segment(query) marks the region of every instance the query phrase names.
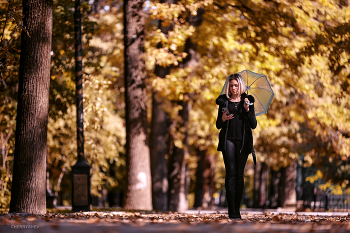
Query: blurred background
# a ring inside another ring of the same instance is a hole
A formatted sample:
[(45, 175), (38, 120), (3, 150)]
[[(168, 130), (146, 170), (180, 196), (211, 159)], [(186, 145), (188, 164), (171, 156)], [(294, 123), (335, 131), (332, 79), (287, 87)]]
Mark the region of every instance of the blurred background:
[[(257, 166), (249, 156), (245, 174), (245, 191), (242, 208), (290, 208), (300, 210), (329, 210), (347, 211), (349, 201), (350, 111), (350, 48), (349, 44), (350, 8), (348, 0), (284, 0), (205, 0), (201, 1), (185, 0), (145, 1), (142, 13), (145, 18), (145, 55), (149, 142), (151, 158), (158, 157), (157, 164), (162, 170), (152, 169), (152, 177), (159, 176), (163, 183), (152, 186), (160, 185), (163, 195), (152, 194), (167, 203), (167, 195), (174, 182), (168, 181), (175, 163), (180, 164), (183, 190), (185, 197), (185, 208), (212, 209), (226, 206), (224, 185), (225, 171), (221, 152), (217, 151), (219, 129), (215, 127), (218, 107), (215, 102), (228, 75), (245, 70), (250, 70), (267, 76), (275, 95), (267, 114), (256, 117), (259, 125), (254, 131), (254, 146), (257, 156)], [(81, 2), (83, 21), (84, 108), (85, 157), (91, 167), (91, 183), (92, 205), (96, 207), (122, 207), (123, 191), (126, 185), (125, 132), (124, 36), (123, 0), (89, 0)], [(49, 119), (48, 129), (47, 190), (48, 208), (71, 205), (71, 167), (76, 161), (76, 121), (74, 55), (74, 0), (54, 0)], [(12, 169), (14, 151), (20, 44), (22, 1), (0, 0), (0, 31), (1, 35), (0, 52), (0, 124), (1, 146), (0, 208), (3, 213), (8, 210), (11, 193)], [(168, 205), (157, 206), (153, 199), (153, 208), (157, 210), (168, 210)]]

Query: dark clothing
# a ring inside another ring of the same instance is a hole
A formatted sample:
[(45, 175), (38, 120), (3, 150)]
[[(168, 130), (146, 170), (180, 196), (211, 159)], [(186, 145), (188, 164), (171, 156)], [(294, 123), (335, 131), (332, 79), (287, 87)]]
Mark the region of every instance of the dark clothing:
[[(244, 113), (243, 124), (243, 133), (242, 137), (243, 137), (241, 152), (245, 154), (249, 154), (253, 152), (253, 137), (251, 129), (255, 129), (257, 125), (256, 117), (255, 116), (254, 105), (249, 105), (249, 112), (246, 112), (244, 108), (242, 112)], [(221, 95), (216, 99), (216, 104), (219, 105), (218, 115), (216, 123), (216, 128), (221, 129), (219, 135), (219, 144), (217, 150), (220, 151), (224, 151), (226, 146), (228, 127), (229, 126), (228, 121), (222, 122), (222, 108), (228, 106), (229, 99), (225, 95)], [(241, 94), (241, 103), (243, 107), (243, 102), (246, 97), (252, 103), (256, 102), (255, 101), (254, 97), (245, 93)]]
[[(247, 98), (252, 103), (254, 103), (254, 97), (243, 93), (241, 96), (241, 101), (235, 110), (234, 103), (230, 103), (226, 95), (222, 95), (217, 98), (216, 103), (219, 105), (218, 116), (216, 123), (216, 127), (220, 129), (218, 151), (222, 151), (224, 159), (226, 174), (225, 183), (226, 193), (226, 197), (228, 204), (228, 212), (230, 218), (241, 218), (239, 210), (244, 188), (244, 171), (248, 155), (253, 152), (253, 159), (254, 155), (252, 129), (255, 129), (257, 125), (254, 108), (254, 104), (249, 106), (249, 112), (246, 111), (244, 107), (244, 99)], [(233, 119), (222, 122), (222, 108), (227, 107), (231, 113), (235, 114)]]
[(239, 149), (242, 145), (242, 141), (239, 141), (227, 140), (227, 147), (225, 151), (223, 151), (223, 155), (226, 171), (226, 178), (229, 177), (243, 178), (244, 176), (244, 170), (248, 156), (248, 155), (239, 153)]
[(231, 114), (234, 114), (234, 118), (229, 120), (229, 128), (228, 132), (227, 139), (236, 140), (243, 140), (243, 120), (245, 116), (244, 112), (245, 110), (241, 102), (234, 102), (228, 101), (228, 109)]
[(226, 151), (223, 151), (223, 156), (225, 165), (226, 175), (225, 179), (226, 197), (228, 205), (229, 215), (230, 218), (236, 218), (236, 217), (240, 218), (239, 210), (242, 197), (244, 189), (244, 171), (248, 155), (249, 154), (241, 154), (240, 149), (242, 145), (242, 140), (236, 140), (232, 141), (227, 139)]

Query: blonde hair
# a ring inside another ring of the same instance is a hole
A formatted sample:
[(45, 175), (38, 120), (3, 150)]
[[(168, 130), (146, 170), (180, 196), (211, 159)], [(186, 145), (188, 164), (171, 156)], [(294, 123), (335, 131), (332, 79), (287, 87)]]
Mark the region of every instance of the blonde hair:
[(229, 85), (230, 81), (235, 80), (238, 82), (239, 88), (239, 93), (240, 95), (246, 91), (246, 86), (241, 75), (237, 73), (233, 74), (232, 74), (228, 77), (228, 81), (226, 87), (226, 92), (225, 90), (226, 97), (230, 99), (230, 94)]

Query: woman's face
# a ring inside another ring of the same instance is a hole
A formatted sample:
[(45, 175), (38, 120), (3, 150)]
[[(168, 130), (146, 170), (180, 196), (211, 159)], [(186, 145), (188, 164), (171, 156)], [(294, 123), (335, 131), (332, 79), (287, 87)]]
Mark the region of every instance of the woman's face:
[(234, 79), (230, 81), (229, 84), (229, 90), (231, 94), (236, 95), (239, 93), (239, 82), (238, 84), (237, 80)]

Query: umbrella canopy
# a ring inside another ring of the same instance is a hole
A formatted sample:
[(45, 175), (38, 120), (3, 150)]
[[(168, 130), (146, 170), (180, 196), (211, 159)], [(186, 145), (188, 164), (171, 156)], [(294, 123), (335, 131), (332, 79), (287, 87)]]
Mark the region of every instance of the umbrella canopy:
[[(248, 70), (245, 70), (238, 73), (242, 76), (244, 82), (247, 88), (247, 94), (248, 94), (252, 95), (255, 99), (254, 107), (255, 111), (255, 115), (258, 116), (267, 113), (267, 111), (271, 103), (274, 96), (274, 93), (269, 82), (268, 81), (266, 76), (265, 75), (256, 73)], [(220, 94), (220, 95), (225, 94), (226, 89), (226, 85), (228, 85), (228, 78), (227, 78), (224, 86)]]
[(244, 82), (245, 82), (247, 89), (247, 94), (254, 96), (255, 100), (254, 107), (256, 116), (264, 114), (266, 114), (274, 96), (274, 93), (269, 82), (268, 81), (266, 76), (261, 74), (256, 73), (248, 70), (245, 70), (238, 73), (242, 76)]
[(247, 87), (247, 94), (250, 95), (254, 96), (255, 100), (254, 107), (255, 111), (255, 115), (258, 116), (267, 113), (267, 110), (269, 107), (275, 94), (274, 94), (270, 84), (265, 75), (261, 74), (255, 73), (249, 70), (244, 70), (238, 73), (242, 76), (244, 82)]

